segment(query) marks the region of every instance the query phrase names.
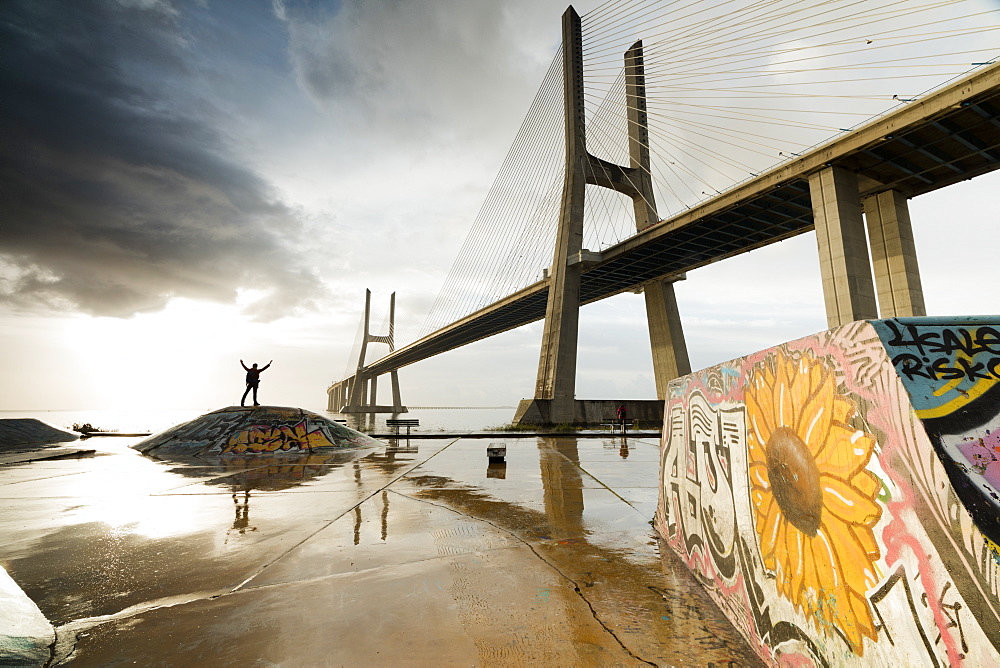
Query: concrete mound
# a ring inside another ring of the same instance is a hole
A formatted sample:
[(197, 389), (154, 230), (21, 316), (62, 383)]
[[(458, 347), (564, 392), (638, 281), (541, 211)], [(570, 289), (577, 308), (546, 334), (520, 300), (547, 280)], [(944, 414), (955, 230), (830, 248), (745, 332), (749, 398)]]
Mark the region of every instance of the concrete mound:
[(782, 665), (1000, 665), (1000, 320), (993, 318), (904, 318), (856, 322), (675, 379), (669, 386), (661, 447), (661, 484), (655, 524), (663, 538), (691, 570), (765, 663)]
[(155, 456), (179, 457), (228, 456), (244, 458), (262, 456), (318, 454), (382, 446), (381, 442), (313, 412), (293, 407), (266, 406), (246, 407), (232, 406), (212, 412), (166, 430), (131, 446), (143, 453)]
[(10, 447), (14, 446), (37, 445), (67, 442), (77, 440), (79, 436), (73, 433), (64, 431), (37, 419), (31, 418), (13, 418), (11, 419), (0, 419), (0, 446)]
[(23, 591), (0, 565), (0, 666), (44, 666), (51, 659), (50, 646), (55, 640), (55, 633), (53, 628), (34, 602)]

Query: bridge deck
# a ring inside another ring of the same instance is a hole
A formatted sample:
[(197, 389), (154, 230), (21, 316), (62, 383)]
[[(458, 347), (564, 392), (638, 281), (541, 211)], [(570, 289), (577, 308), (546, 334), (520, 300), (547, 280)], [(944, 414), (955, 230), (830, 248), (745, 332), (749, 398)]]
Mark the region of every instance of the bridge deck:
[[(812, 230), (813, 216), (808, 184), (809, 175), (832, 164), (858, 172), (861, 197), (894, 189), (911, 198), (1000, 168), (1000, 63), (989, 67), (823, 145), (796, 160), (784, 164), (690, 210), (651, 227), (602, 252), (600, 261), (583, 270), (580, 301), (585, 304), (637, 288), (652, 280), (672, 276)], [(544, 318), (548, 285), (542, 280), (394, 352), (368, 366), (369, 371), (380, 374)]]

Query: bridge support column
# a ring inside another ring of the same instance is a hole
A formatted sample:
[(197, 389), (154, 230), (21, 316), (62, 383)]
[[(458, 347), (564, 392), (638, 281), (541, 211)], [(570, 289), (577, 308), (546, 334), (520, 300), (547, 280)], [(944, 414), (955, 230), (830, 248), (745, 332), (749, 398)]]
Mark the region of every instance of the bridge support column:
[(586, 179), (585, 167), (589, 159), (586, 149), (583, 86), (582, 42), (580, 18), (571, 6), (564, 12), (562, 27), (563, 35), (566, 165), (558, 231), (551, 273), (534, 401), (546, 401), (548, 405), (548, 422), (569, 424), (575, 421), (575, 387), (579, 320), (581, 263), (569, 264), (570, 258), (582, 250), (584, 206)]
[(355, 377), (349, 404), (352, 408), (361, 409), (368, 405), (368, 379), (358, 373)]
[(366, 364), (367, 347), (369, 343), (383, 343), (388, 345), (390, 352), (394, 351), (394, 332), (395, 292), (390, 296), (389, 321), (389, 332), (385, 335), (373, 335), (370, 330), (371, 300), (371, 291), (366, 289), (366, 299), (363, 324), (363, 333), (357, 366), (354, 375), (333, 385), (328, 391), (332, 398), (338, 391), (342, 396), (342, 402), (335, 408), (345, 413), (406, 413), (407, 409), (401, 402), (397, 371), (393, 369), (389, 371), (393, 403), (389, 406), (377, 405), (377, 389), (379, 373), (371, 370)]
[[(514, 419), (515, 423), (570, 423), (586, 421), (574, 396), (582, 262), (569, 263), (570, 258), (580, 253), (582, 244), (585, 189), (588, 184), (615, 190), (632, 198), (637, 231), (642, 230), (658, 222), (650, 169), (649, 140), (642, 42), (637, 40), (624, 55), (630, 165), (624, 168), (587, 153), (582, 84), (582, 43), (579, 18), (571, 6), (563, 16), (564, 89), (567, 157), (562, 205), (554, 258), (551, 273), (535, 400), (521, 402)], [(672, 284), (674, 279), (654, 281), (644, 286), (649, 331), (658, 398), (665, 398), (668, 381), (691, 371)]]
[(347, 399), (348, 380), (344, 380), (332, 385), (328, 389), (328, 399), (327, 410), (333, 412), (339, 412), (345, 404)]
[(690, 364), (673, 286), (673, 280), (659, 280), (644, 286), (644, 292), (657, 398), (661, 400), (666, 399), (668, 382), (673, 379), (691, 372)]
[(899, 191), (888, 190), (866, 198), (863, 203), (870, 244), (879, 309), (880, 318), (922, 316), (926, 314), (907, 200)]
[[(630, 167), (628, 180), (636, 189), (632, 195), (636, 229), (640, 231), (658, 222), (651, 174), (643, 47), (640, 39), (625, 54), (625, 75)], [(674, 279), (654, 281), (644, 286), (644, 293), (657, 399), (666, 399), (668, 381), (691, 372), (687, 349), (673, 287)]]
[(393, 406), (393, 413), (400, 413), (407, 412), (406, 408), (402, 405), (398, 380), (397, 370), (390, 371), (390, 381)]
[(810, 176), (809, 180), (828, 325), (831, 328), (862, 319), (876, 319), (878, 315), (856, 174), (840, 167), (832, 166)]

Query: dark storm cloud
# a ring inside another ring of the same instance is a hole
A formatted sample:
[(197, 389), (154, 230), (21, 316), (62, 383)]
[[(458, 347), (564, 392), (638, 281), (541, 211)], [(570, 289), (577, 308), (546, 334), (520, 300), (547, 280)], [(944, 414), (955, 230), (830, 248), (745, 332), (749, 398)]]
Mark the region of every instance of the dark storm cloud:
[(6, 1), (0, 7), (0, 272), (0, 302), (25, 307), (77, 309), (91, 314), (123, 316), (160, 308), (173, 296), (229, 302), (241, 287), (264, 289), (272, 295), (254, 313), (261, 318), (277, 317), (307, 304), (319, 294), (319, 280), (300, 260), (296, 245), (303, 231), (294, 211), (279, 201), (264, 180), (236, 161), (226, 147), (225, 119), (198, 91), (198, 49), (184, 28), (185, 9), (168, 2), (79, 0), (64, 2)]

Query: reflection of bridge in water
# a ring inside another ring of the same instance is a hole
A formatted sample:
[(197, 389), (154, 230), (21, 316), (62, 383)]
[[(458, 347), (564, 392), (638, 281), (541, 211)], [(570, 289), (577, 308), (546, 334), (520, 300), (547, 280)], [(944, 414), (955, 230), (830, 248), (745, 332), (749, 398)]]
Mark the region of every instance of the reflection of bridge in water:
[[(908, 207), (909, 199), (994, 170), (1000, 165), (1000, 64), (982, 61), (974, 72), (924, 95), (905, 99), (893, 93), (896, 108), (813, 148), (789, 155), (776, 166), (754, 172), (742, 182), (707, 187), (717, 192), (672, 215), (660, 216), (657, 209), (658, 179), (651, 128), (666, 95), (656, 85), (663, 64), (649, 65), (659, 45), (645, 52), (641, 38), (626, 49), (616, 84), (596, 110), (590, 109), (584, 60), (610, 48), (607, 34), (592, 31), (585, 43), (580, 16), (571, 8), (564, 14), (562, 55), (549, 75), (562, 86), (564, 136), (560, 205), (537, 215), (534, 225), (551, 230), (555, 238), (552, 253), (540, 280), (530, 280), (503, 294), (494, 290), (488, 302), (438, 324), (414, 342), (395, 349), (392, 324), (387, 337), (371, 337), (366, 323), (364, 341), (389, 343), (390, 353), (368, 364), (362, 356), (357, 368), (329, 388), (329, 409), (352, 412), (401, 410), (396, 369), (538, 320), (545, 320), (534, 399), (522, 402), (515, 421), (552, 424), (581, 422), (583, 413), (575, 392), (579, 306), (629, 291), (644, 292), (658, 398), (664, 398), (668, 381), (691, 370), (672, 284), (691, 270), (810, 231), (815, 231), (829, 327), (861, 319), (926, 315)], [(606, 190), (630, 200), (634, 230), (624, 238), (595, 252), (584, 248), (584, 218)], [(469, 255), (485, 245), (475, 235), (512, 235), (509, 230), (474, 229), (452, 273), (459, 284), (477, 262), (496, 266), (495, 275), (511, 270), (502, 257)], [(378, 407), (375, 400), (377, 377), (387, 373), (392, 377), (393, 405)], [(601, 114), (614, 106), (622, 132), (612, 137)], [(522, 231), (513, 254), (531, 255), (532, 233)], [(689, 166), (680, 165), (698, 190), (705, 181)], [(597, 140), (585, 131), (588, 120), (598, 128)], [(474, 288), (453, 285), (451, 294)], [(769, 121), (783, 120), (776, 108)], [(707, 106), (704, 113), (724, 108)]]

